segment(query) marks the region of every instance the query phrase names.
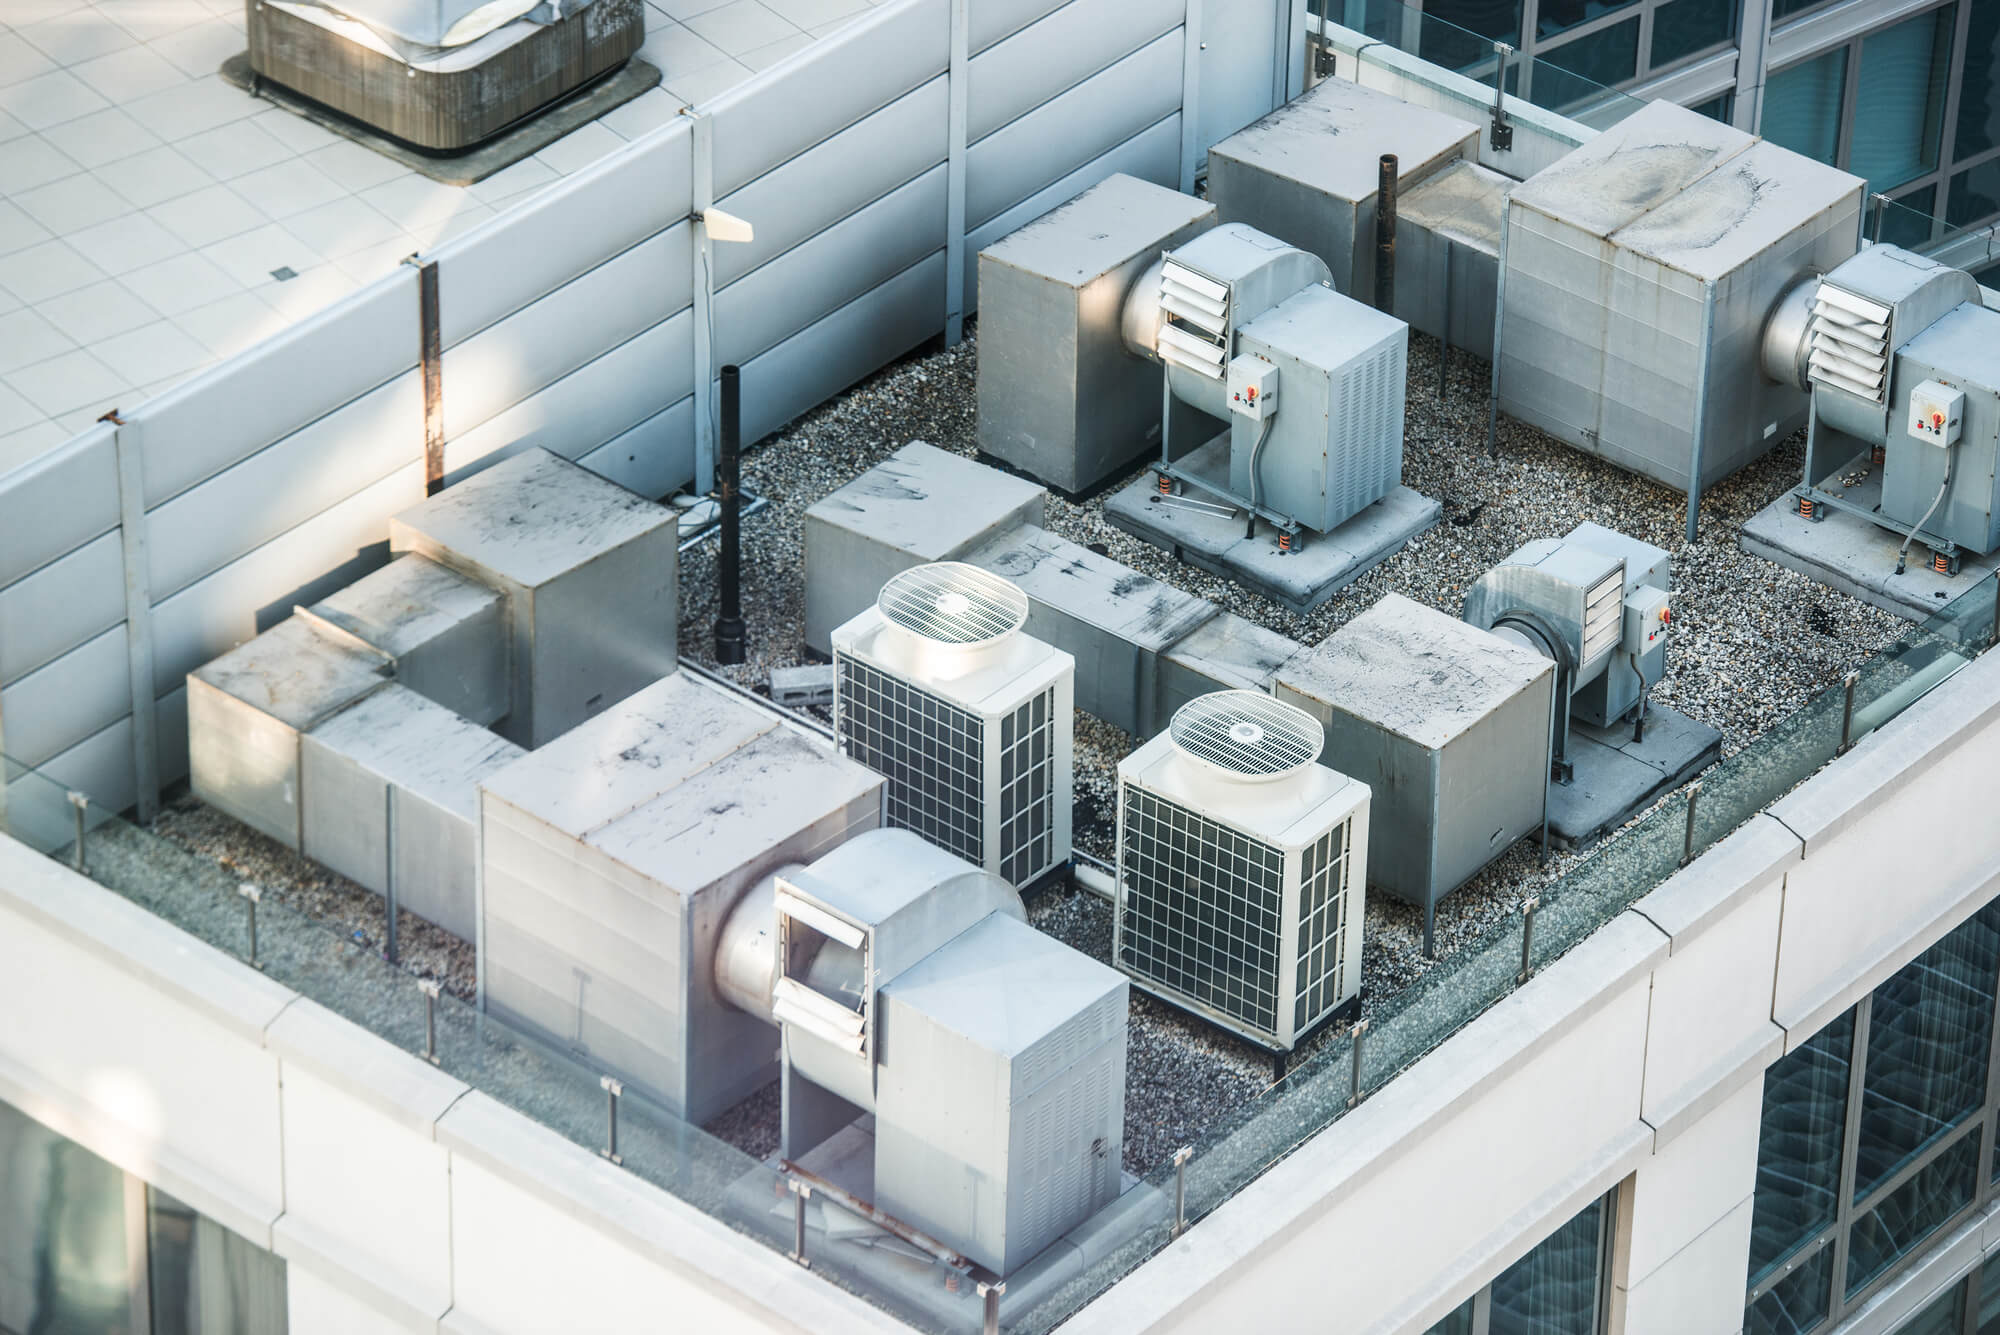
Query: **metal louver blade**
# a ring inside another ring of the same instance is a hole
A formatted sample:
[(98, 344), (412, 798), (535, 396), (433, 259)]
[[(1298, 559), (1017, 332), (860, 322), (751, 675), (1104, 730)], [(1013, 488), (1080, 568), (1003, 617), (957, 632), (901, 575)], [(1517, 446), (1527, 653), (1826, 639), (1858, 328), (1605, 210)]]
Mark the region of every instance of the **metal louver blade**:
[(1886, 370), (1890, 354), (1890, 307), (1822, 282), (1814, 296), (1809, 334), (1808, 378), (1813, 381), (1876, 403), (1884, 402), (1886, 391)]
[(1170, 285), (1177, 286), (1219, 304), (1225, 304), (1229, 295), (1227, 286), (1207, 277), (1169, 258), (1162, 266), (1162, 280), (1163, 289)]
[(1161, 326), (1158, 350), (1163, 359), (1215, 379), (1224, 379), (1223, 359), (1223, 348), (1169, 324)]
[(1622, 640), (1624, 570), (1622, 564), (1586, 593), (1583, 631), (1582, 656), (1584, 664), (1593, 663), (1600, 654), (1610, 652)]

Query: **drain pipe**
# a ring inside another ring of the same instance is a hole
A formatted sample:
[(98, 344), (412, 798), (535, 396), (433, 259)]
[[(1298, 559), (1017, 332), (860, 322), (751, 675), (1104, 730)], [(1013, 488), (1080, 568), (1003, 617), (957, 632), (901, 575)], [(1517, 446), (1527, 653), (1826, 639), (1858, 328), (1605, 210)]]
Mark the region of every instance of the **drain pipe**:
[(736, 364), (721, 367), (720, 444), (717, 472), (721, 549), (719, 555), (720, 609), (715, 630), (716, 661), (723, 665), (739, 665), (745, 662), (745, 627), (740, 605), (740, 372)]
[(1395, 278), (1398, 160), (1396, 154), (1382, 154), (1379, 159), (1378, 202), (1376, 228), (1375, 304), (1381, 312), (1393, 314)]

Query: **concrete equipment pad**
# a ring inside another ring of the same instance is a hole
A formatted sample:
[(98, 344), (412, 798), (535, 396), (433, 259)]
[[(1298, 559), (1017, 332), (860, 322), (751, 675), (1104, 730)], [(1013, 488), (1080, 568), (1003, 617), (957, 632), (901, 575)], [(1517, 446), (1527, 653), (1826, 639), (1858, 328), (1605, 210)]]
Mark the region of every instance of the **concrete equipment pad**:
[(1737, 542), (1742, 550), (1804, 574), (1821, 584), (1909, 619), (1921, 621), (1969, 589), (1994, 569), (1996, 558), (1964, 554), (1959, 575), (1949, 578), (1930, 569), (1931, 550), (1920, 541), (1912, 542), (1905, 572), (1899, 576), (1894, 573), (1902, 535), (1853, 514), (1832, 510), (1824, 520), (1812, 521), (1798, 514), (1796, 497), (1789, 491), (1745, 522)]
[[(1162, 497), (1157, 490), (1156, 475), (1149, 470), (1105, 502), (1105, 517), (1115, 526), (1157, 546), (1172, 550), (1179, 559), (1237, 582), (1293, 610), (1308, 612), (1400, 550), (1409, 540), (1433, 526), (1440, 516), (1440, 503), (1402, 485), (1328, 534), (1300, 533), (1292, 553), (1280, 553), (1271, 527), (1261, 524), (1255, 536), (1245, 537), (1243, 513), (1194, 488), (1186, 496)], [(1228, 439), (1221, 436), (1183, 459), (1180, 465), (1202, 471), (1204, 454), (1218, 453), (1226, 470)]]
[(1665, 791), (1680, 785), (1720, 759), (1721, 733), (1668, 707), (1650, 703), (1646, 707), (1644, 741), (1634, 744), (1630, 722), (1602, 728), (1574, 723), (1569, 736), (1568, 755), (1574, 770), (1569, 784), (1551, 783), (1549, 793), (1550, 840), (1564, 847), (1585, 847), (1617, 828)]

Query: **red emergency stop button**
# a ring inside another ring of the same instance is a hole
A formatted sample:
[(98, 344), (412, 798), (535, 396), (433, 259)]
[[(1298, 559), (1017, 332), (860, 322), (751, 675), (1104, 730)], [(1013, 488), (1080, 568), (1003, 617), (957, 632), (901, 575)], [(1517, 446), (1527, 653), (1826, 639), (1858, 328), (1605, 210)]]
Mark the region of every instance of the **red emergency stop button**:
[(1945, 421), (1945, 417), (1942, 412), (1934, 411), (1931, 416), (1931, 423), (1934, 430), (1941, 429)]
[(1671, 612), (1670, 608), (1662, 608), (1659, 615), (1660, 622), (1664, 625), (1671, 621)]

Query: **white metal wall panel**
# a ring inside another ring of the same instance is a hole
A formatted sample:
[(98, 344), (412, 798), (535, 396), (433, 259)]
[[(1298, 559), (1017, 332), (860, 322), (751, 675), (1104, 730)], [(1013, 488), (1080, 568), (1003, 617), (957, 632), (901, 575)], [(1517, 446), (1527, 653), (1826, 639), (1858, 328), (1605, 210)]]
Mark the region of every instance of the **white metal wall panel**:
[(691, 395), (582, 456), (578, 462), (588, 469), (643, 496), (663, 497), (687, 481), (694, 469), (694, 401)]
[(157, 507), (147, 517), (151, 597), (158, 604), (205, 576), (336, 505), (401, 468), (423, 461), (423, 391), (418, 371), (411, 371), (279, 440), (271, 446)]
[(0, 590), (0, 683), (12, 682), (124, 619), (123, 593), (122, 536), (116, 529), (87, 542), (83, 547)]
[(135, 432), (144, 457), (147, 507), (151, 508), (417, 365), (419, 346), (415, 270), (403, 267), (320, 312), (127, 413), (127, 433)]
[(1096, 158), (1177, 109), (1180, 101), (1182, 30), (1177, 28), (991, 135), (968, 150), (966, 214), (969, 227), (977, 227), (1016, 202), (1071, 171), (1076, 164)]
[(117, 526), (119, 514), (112, 426), (99, 423), (41, 458), (0, 479), (0, 585), (8, 584)]
[(789, 67), (782, 79), (768, 84), (752, 80), (720, 96), (703, 108), (713, 118), (714, 188), (718, 200), (944, 71), (948, 65), (949, 0), (908, 0), (884, 6), (816, 44), (810, 63)]
[(1062, 7), (1069, 0), (981, 0), (969, 6), (969, 53), (975, 55)]
[(630, 339), (462, 435), (446, 442), (446, 485), (531, 447), (540, 447), (574, 460), (691, 394), (692, 311), (684, 308), (680, 313)]
[(444, 413), (448, 436), (461, 435), (691, 303), (690, 249), (692, 230), (685, 222), (616, 256), (443, 353)]
[[(941, 75), (718, 201), (719, 208), (750, 221), (756, 229), (753, 242), (714, 244), (715, 287), (724, 287), (946, 160), (947, 80)], [(942, 214), (935, 227), (942, 237)]]
[(969, 61), (967, 140), (974, 143), (1183, 23), (1186, 0), (1073, 0)]
[[(943, 244), (940, 224), (945, 206), (946, 168), (940, 165), (718, 293), (715, 301), (716, 351), (718, 363), (745, 363), (888, 280)], [(936, 315), (942, 321), (942, 291)]]
[(0, 711), (7, 718), (7, 756), (21, 763), (37, 766), (130, 713), (130, 690), (124, 621), (87, 641), (73, 651), (27, 675), (0, 691)]
[(438, 247), (429, 258), (438, 262), (440, 332), (443, 346), (450, 347), (603, 262), (686, 218), (691, 206), (691, 133), (686, 119), (663, 126), (585, 169), (548, 186), (531, 200)]
[(938, 332), (942, 307), (944, 254), (941, 250), (744, 366), (742, 438), (755, 441)]

